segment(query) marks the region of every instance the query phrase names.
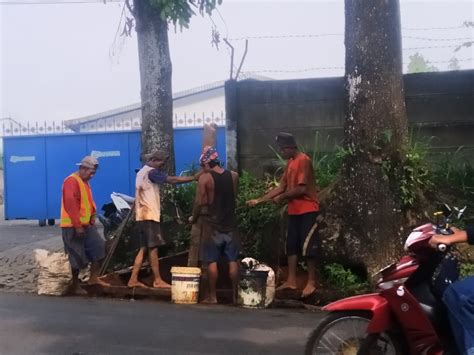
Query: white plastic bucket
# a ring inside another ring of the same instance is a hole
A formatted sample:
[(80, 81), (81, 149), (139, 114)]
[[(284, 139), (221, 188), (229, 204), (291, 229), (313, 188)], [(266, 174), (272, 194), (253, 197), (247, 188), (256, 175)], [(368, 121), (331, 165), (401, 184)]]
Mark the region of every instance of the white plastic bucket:
[(171, 294), (171, 302), (178, 304), (195, 304), (198, 302), (199, 292), (199, 284), (201, 272), (200, 268), (192, 267), (175, 267), (177, 266), (171, 268), (172, 279)]

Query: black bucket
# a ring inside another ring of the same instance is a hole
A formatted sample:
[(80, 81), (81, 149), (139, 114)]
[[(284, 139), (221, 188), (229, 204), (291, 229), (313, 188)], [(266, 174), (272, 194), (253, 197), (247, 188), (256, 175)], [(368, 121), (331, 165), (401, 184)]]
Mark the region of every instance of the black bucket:
[(267, 283), (268, 271), (260, 271), (240, 270), (240, 279), (238, 284), (237, 303), (240, 306), (247, 308), (265, 308), (266, 292)]

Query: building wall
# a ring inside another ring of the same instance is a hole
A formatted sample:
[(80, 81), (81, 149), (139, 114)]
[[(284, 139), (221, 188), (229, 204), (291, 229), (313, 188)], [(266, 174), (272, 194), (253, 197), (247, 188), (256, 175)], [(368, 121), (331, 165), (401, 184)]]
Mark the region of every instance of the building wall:
[(187, 120), (192, 119), (191, 124), (195, 118), (200, 118), (204, 120), (211, 119), (217, 120), (217, 124), (223, 124), (225, 117), (225, 105), (224, 88), (223, 87), (189, 96), (183, 98), (175, 99), (173, 103), (173, 112), (178, 124), (186, 123)]
[[(295, 134), (300, 145), (311, 151), (315, 149), (330, 150), (337, 144), (342, 144), (345, 104), (344, 79), (340, 77), (297, 80), (271, 81), (246, 81), (234, 83), (236, 89), (231, 89), (233, 85), (226, 85), (227, 124), (236, 122), (237, 130), (237, 158), (239, 168), (260, 174), (274, 165), (275, 155), (269, 147), (274, 145), (274, 138), (278, 132), (285, 131)], [(474, 70), (411, 74), (404, 75), (407, 115), (414, 136), (436, 137), (431, 142), (434, 149), (453, 151), (459, 146), (474, 147)], [(232, 162), (232, 157), (227, 158)]]
[[(210, 123), (214, 122), (220, 125), (224, 125), (225, 121), (225, 108), (224, 87), (193, 94), (182, 98), (174, 99), (173, 106), (174, 123), (175, 127), (201, 126), (205, 123)], [(108, 131), (138, 129), (141, 127), (141, 109), (138, 108), (133, 110), (122, 112), (118, 114), (82, 124), (79, 128), (79, 132)]]

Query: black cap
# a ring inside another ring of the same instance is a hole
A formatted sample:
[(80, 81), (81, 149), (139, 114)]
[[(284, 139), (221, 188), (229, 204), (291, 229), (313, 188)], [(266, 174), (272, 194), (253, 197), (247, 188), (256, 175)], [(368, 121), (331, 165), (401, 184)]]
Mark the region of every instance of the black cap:
[(292, 134), (284, 132), (280, 132), (276, 137), (275, 139), (278, 146), (282, 148), (296, 148), (297, 146), (294, 136)]

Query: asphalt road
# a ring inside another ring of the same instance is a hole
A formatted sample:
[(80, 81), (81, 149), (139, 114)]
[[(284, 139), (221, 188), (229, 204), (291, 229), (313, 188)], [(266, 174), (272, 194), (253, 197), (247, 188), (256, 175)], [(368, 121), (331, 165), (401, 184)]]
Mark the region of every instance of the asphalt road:
[(9, 293), (0, 293), (0, 354), (181, 354), (302, 354), (306, 337), (312, 329), (316, 327), (323, 314), (318, 312), (270, 309), (264, 310), (251, 310), (227, 306), (188, 306), (146, 301), (139, 301), (69, 297), (61, 298)]

